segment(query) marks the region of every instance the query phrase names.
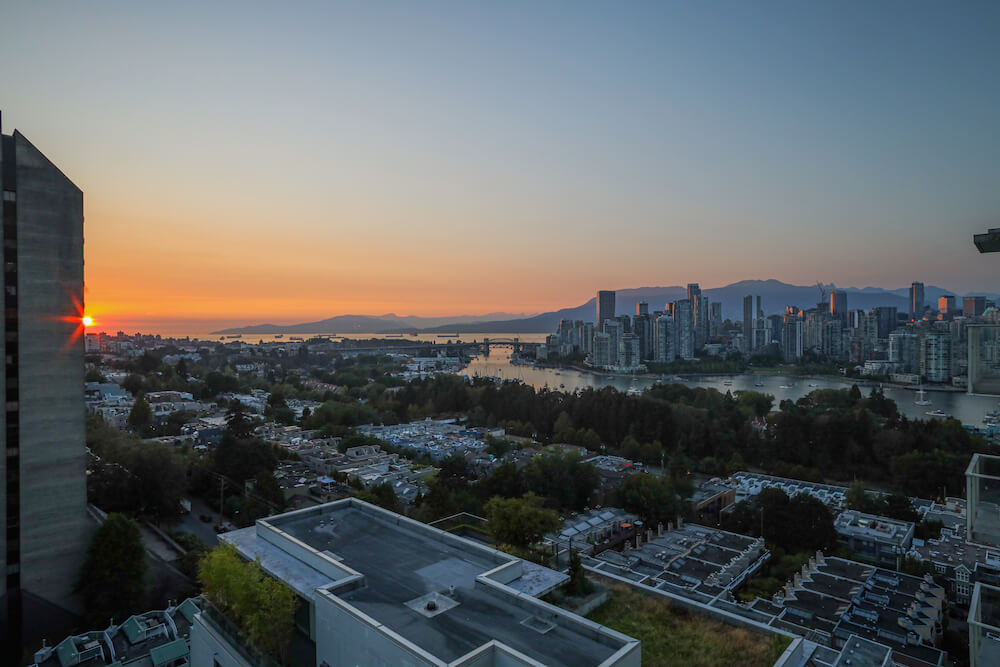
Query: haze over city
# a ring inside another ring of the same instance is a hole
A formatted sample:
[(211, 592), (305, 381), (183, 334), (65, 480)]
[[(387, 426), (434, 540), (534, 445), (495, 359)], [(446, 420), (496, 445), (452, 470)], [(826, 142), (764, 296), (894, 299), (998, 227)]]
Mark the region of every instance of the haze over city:
[(300, 322), (344, 313), (426, 315), (539, 312), (584, 303), (597, 289), (684, 284), (694, 279), (711, 288), (744, 279), (900, 288), (917, 278), (959, 292), (996, 289), (996, 265), (973, 251), (968, 235), (993, 225), (1000, 213), (997, 67), (1000, 11), (994, 2), (974, 5), (960, 15), (934, 3), (772, 4), (766, 12), (755, 6), (658, 3), (493, 6), (297, 3), (291, 10), (266, 3), (56, 3), (7, 3), (0, 11), (4, 32), (0, 78), (6, 127), (25, 130), (87, 192), (86, 303), (99, 324), (200, 329), (264, 321)]

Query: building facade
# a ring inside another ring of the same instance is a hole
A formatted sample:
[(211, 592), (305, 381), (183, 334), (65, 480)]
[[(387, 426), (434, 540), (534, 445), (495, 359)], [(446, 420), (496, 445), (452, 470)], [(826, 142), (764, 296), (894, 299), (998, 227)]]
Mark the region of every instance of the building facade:
[(0, 386), (5, 408), (0, 419), (4, 455), (0, 460), (0, 523), (0, 570), (7, 573), (0, 603), (0, 626), (7, 627), (9, 642), (32, 641), (47, 633), (63, 632), (78, 611), (72, 592), (82, 553), (87, 549), (90, 526), (86, 514), (84, 364), (83, 305), (83, 193), (23, 135), (16, 131), (11, 135), (0, 135), (0, 173), (2, 177), (5, 318), (4, 329), (5, 382)]

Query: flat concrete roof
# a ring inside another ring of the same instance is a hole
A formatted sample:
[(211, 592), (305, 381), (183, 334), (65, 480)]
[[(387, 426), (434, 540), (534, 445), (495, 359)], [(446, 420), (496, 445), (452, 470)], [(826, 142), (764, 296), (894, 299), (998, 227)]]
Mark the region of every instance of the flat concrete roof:
[[(346, 506), (334, 512), (271, 520), (272, 525), (319, 551), (333, 553), (345, 565), (364, 574), (366, 585), (337, 596), (443, 661), (452, 661), (492, 640), (497, 640), (541, 662), (551, 665), (597, 665), (613, 655), (618, 648), (597, 642), (570, 625), (558, 623), (544, 634), (524, 623), (535, 613), (475, 584), (477, 576), (498, 566), (497, 560), (486, 550), (462, 548), (451, 541), (443, 541), (425, 531), (383, 520), (378, 514)], [(405, 604), (432, 592), (446, 592), (454, 585), (457, 606), (430, 617), (408, 608)]]

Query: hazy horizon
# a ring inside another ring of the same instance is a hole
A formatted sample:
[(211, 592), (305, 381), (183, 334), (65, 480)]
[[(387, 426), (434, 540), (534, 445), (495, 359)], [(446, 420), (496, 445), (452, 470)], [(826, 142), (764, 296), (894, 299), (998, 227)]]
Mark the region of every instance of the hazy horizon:
[(456, 313), (541, 312), (582, 304), (599, 288), (700, 283), (704, 289), (766, 274), (794, 284), (876, 285), (895, 290), (917, 280), (955, 290), (1000, 292), (996, 259), (976, 253), (971, 235), (1000, 225), (1000, 138), (994, 116), (1000, 104), (1000, 4), (939, 5), (931, 2), (711, 4), (638, 2), (616, 7), (600, 3), (408, 4), (132, 3), (8, 3), (0, 9), (3, 132), (19, 129), (85, 192), (87, 310), (101, 324), (211, 322), (210, 329), (262, 322), (305, 322), (343, 313), (442, 316)]

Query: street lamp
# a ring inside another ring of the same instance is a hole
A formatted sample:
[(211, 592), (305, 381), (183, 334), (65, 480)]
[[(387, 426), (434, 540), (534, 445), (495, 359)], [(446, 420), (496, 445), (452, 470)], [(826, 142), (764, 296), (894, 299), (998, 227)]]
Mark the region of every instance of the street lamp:
[(974, 235), (974, 243), (980, 253), (991, 253), (1000, 252), (1000, 228), (990, 228), (987, 233)]

